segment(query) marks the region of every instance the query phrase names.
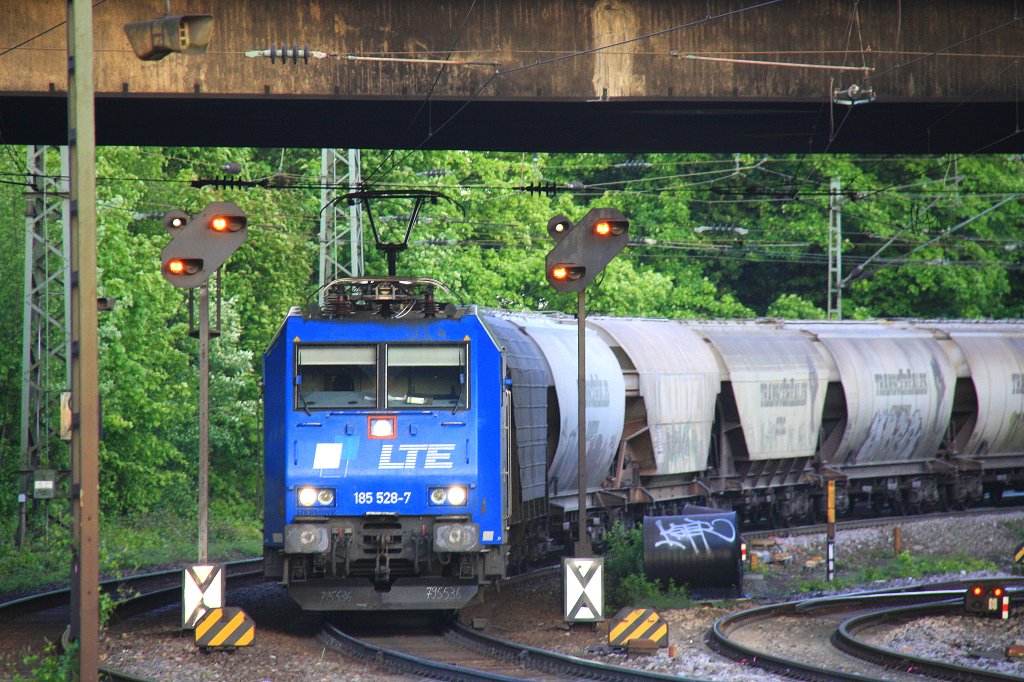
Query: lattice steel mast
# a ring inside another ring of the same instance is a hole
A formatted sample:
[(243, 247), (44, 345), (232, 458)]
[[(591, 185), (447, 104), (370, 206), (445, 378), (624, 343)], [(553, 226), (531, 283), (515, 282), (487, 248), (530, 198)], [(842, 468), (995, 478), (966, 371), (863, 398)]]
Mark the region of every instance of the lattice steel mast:
[(27, 528), (27, 499), (32, 493), (33, 472), (40, 468), (67, 469), (66, 448), (61, 442), (59, 421), (61, 393), (67, 390), (70, 376), (70, 321), (69, 270), (70, 228), (68, 194), (69, 158), (67, 147), (60, 147), (61, 173), (57, 175), (47, 174), (47, 155), (55, 149), (48, 146), (28, 146), (27, 151), (25, 257), (23, 298), (24, 302), (22, 357), (21, 439), (20, 443), (22, 483), (16, 545), (24, 541)]
[(362, 211), (360, 203), (356, 202), (351, 205), (332, 203), (336, 196), (359, 190), (361, 183), (360, 150), (321, 149), (321, 181), (323, 188), (321, 192), (319, 282), (321, 289), (319, 304), (323, 305), (323, 285), (340, 277), (357, 277), (364, 274), (363, 254), (363, 234)]

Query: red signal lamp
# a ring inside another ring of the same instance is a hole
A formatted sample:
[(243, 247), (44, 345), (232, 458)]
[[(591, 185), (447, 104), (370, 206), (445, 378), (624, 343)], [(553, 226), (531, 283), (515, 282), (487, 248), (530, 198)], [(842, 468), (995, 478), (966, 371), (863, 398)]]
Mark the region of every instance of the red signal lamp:
[(203, 266), (203, 259), (189, 259), (173, 258), (167, 261), (166, 267), (168, 272), (173, 275), (193, 275), (199, 272)]
[(972, 594), (976, 596), (980, 596), (983, 592), (983, 588), (980, 586), (974, 586), (972, 589)]
[(594, 225), (594, 232), (596, 236), (603, 237), (616, 236), (624, 232), (628, 224), (624, 221), (599, 220)]
[(216, 215), (210, 219), (210, 228), (217, 232), (236, 232), (245, 227), (246, 221), (245, 217), (241, 216), (236, 216)]
[(566, 264), (556, 264), (551, 271), (551, 278), (557, 281), (576, 281), (583, 277), (586, 267)]

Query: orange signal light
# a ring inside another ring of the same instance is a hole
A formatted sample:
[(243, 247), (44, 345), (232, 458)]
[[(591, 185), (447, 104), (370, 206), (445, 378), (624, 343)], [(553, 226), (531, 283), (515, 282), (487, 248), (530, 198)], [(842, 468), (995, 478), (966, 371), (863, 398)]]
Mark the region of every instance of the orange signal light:
[(194, 275), (202, 270), (204, 261), (203, 259), (189, 258), (171, 258), (166, 263), (166, 269), (169, 274), (177, 276), (189, 276)]
[(227, 230), (229, 226), (229, 222), (227, 218), (223, 216), (216, 216), (211, 219), (211, 228), (216, 231), (223, 232)]
[(557, 266), (552, 269), (552, 277), (557, 280), (567, 280), (569, 273), (567, 268), (563, 266)]
[(600, 221), (595, 224), (594, 229), (595, 234), (599, 236), (609, 236), (612, 232), (612, 227), (610, 223), (606, 221)]

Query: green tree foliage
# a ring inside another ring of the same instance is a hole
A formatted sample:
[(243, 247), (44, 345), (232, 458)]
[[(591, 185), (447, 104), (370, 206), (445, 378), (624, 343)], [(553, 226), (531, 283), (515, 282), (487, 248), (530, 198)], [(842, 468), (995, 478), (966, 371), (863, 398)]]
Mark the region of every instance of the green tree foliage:
[[(363, 154), (363, 174), (370, 187), (431, 189), (449, 198), (425, 204), (397, 264), (399, 274), (435, 277), (451, 288), (453, 301), (513, 309), (575, 312), (576, 296), (556, 293), (544, 279), (544, 259), (552, 246), (545, 224), (557, 212), (578, 221), (593, 206), (620, 208), (631, 220), (630, 243), (588, 290), (587, 306), (594, 314), (691, 318), (773, 317), (814, 319), (826, 316), (830, 179), (840, 177), (841, 195), (831, 198), (842, 216), (843, 302), (846, 317), (1024, 317), (1024, 205), (1024, 163), (1019, 156), (885, 158), (679, 154), (573, 154), (471, 153), (460, 151), (386, 152), (372, 149)], [(194, 507), (197, 437), (197, 342), (190, 335), (187, 296), (164, 282), (159, 271), (160, 251), (169, 240), (159, 217), (173, 207), (196, 213), (210, 200), (234, 200), (250, 215), (248, 240), (226, 264), (223, 274), (222, 334), (211, 343), (211, 487), (216, 500), (256, 519), (261, 451), (259, 376), (263, 351), (291, 306), (303, 305), (315, 294), (320, 216), (319, 149), (101, 148), (97, 161), (100, 294), (118, 299), (115, 309), (100, 316), (100, 363), (104, 434), (101, 466), (105, 514)], [(0, 327), (11, 342), (0, 346), (0, 444), (6, 486), (0, 493), (0, 513), (12, 519), (19, 437), (24, 211), (24, 148), (8, 146), (0, 158), (0, 294), (10, 304), (0, 310)], [(402, 241), (413, 202), (395, 199), (372, 206), (381, 241)], [(240, 189), (193, 182), (221, 177), (226, 162), (240, 163), (243, 180), (266, 180), (267, 188)], [(366, 272), (384, 274), (388, 266), (366, 225)]]

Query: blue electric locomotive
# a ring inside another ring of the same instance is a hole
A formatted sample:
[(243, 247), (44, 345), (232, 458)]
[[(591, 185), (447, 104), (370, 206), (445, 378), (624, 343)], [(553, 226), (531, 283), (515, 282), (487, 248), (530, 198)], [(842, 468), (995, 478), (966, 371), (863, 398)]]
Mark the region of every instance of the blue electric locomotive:
[(325, 305), (293, 309), (264, 355), (265, 424), (265, 574), (286, 584), (292, 597), (306, 610), (455, 609), (465, 605), (476, 593), (479, 584), (505, 575), (504, 529), (507, 515), (507, 399), (501, 352), (473, 310), (442, 308), (433, 299), (438, 282), (422, 278), (339, 279), (326, 289)]

